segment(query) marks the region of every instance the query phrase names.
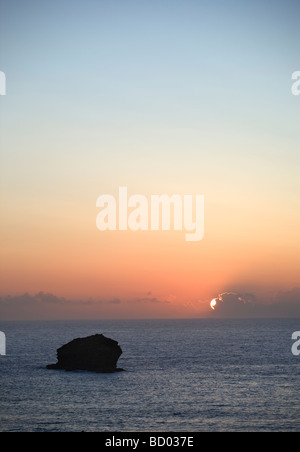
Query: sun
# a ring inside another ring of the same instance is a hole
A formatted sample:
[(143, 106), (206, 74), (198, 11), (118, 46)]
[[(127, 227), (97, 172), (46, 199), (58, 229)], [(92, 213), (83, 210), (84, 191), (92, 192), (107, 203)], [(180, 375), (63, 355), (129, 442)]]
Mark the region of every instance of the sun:
[(217, 303), (216, 299), (213, 299), (210, 303), (211, 309), (215, 310), (215, 308), (217, 304)]

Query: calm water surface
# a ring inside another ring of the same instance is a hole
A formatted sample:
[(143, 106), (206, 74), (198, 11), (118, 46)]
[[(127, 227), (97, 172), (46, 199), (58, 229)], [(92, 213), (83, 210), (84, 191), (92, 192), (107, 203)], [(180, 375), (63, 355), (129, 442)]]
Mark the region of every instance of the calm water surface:
[[(7, 356), (0, 358), (0, 431), (107, 431), (196, 432), (211, 431), (300, 431), (300, 358), (291, 355), (292, 333), (300, 330), (300, 319), (280, 320), (191, 320), (40, 322), (0, 322), (0, 330), (7, 334)], [(47, 364), (56, 362), (56, 349), (73, 338), (101, 333), (118, 341), (124, 352), (118, 363), (126, 372), (111, 374), (96, 374), (85, 372), (48, 371), (44, 368)]]

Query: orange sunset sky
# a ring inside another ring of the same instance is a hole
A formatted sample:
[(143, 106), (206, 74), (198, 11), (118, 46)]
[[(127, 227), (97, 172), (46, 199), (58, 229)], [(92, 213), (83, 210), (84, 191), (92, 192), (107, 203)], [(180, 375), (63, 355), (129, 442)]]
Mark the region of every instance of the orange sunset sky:
[[(0, 97), (0, 176), (1, 244), (0, 293), (3, 318), (105, 318), (200, 317), (209, 314), (209, 301), (220, 293), (228, 291), (254, 294), (259, 303), (271, 303), (278, 293), (299, 288), (300, 261), (299, 98), (291, 94), (291, 73), (299, 69), (299, 29), (292, 6), (285, 11), (276, 1), (272, 12), (259, 2), (227, 2), (216, 11), (209, 2), (182, 2), (113, 2), (78, 2), (71, 8), (69, 1), (58, 6), (28, 2), (17, 10), (7, 2), (3, 2), (0, 15), (1, 69), (7, 77), (7, 95)], [(129, 195), (141, 194), (149, 198), (153, 194), (203, 194), (205, 198), (205, 236), (201, 242), (185, 242), (183, 231), (100, 232), (96, 227), (96, 200), (102, 194), (113, 194), (117, 199), (119, 186), (127, 186)]]

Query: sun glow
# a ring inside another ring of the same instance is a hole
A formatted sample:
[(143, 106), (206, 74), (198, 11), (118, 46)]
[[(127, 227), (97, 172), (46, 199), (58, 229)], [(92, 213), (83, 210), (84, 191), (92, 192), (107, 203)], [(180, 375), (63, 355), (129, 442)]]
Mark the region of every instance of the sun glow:
[(215, 310), (215, 307), (217, 303), (216, 299), (213, 299), (210, 304), (211, 308), (211, 309)]

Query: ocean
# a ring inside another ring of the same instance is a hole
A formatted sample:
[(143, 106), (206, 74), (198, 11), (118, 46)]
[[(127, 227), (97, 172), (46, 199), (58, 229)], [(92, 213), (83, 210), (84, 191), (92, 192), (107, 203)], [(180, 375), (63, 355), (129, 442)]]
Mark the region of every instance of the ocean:
[[(292, 332), (300, 330), (300, 319), (242, 320), (195, 319), (191, 320), (153, 320), (14, 322), (0, 322), (0, 330), (6, 334), (7, 346), (7, 356), (0, 356), (0, 432), (192, 432), (215, 431), (300, 431), (300, 357), (292, 355)], [(118, 341), (124, 352), (117, 365), (127, 371), (113, 374), (99, 374), (84, 372), (49, 371), (44, 366), (56, 362), (56, 349), (75, 338), (88, 336), (98, 332)]]

